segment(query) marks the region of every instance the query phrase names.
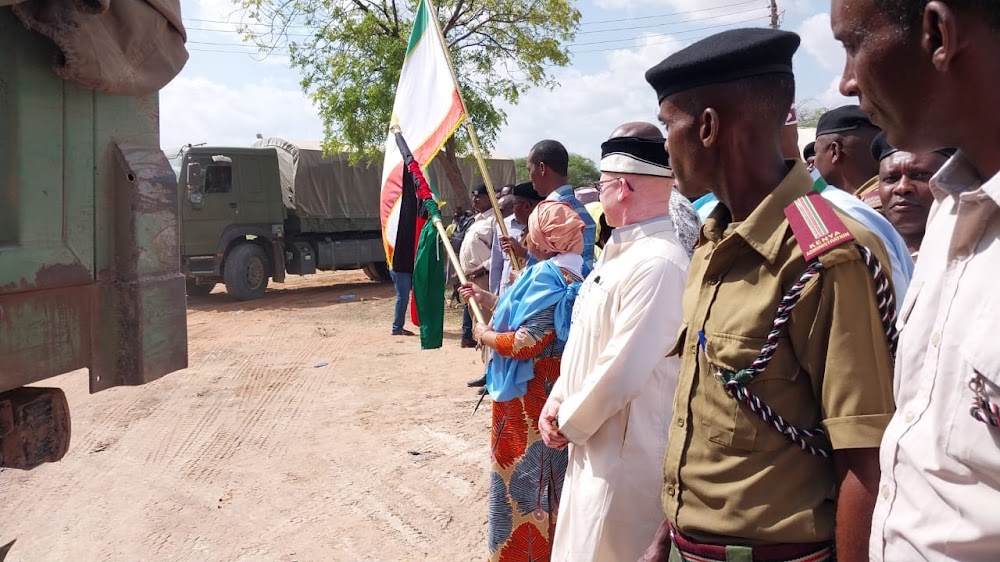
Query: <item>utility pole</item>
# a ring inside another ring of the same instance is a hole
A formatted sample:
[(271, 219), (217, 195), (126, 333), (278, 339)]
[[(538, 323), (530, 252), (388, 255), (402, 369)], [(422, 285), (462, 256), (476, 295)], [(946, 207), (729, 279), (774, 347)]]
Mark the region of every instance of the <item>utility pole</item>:
[(771, 20), (771, 29), (778, 29), (779, 27), (778, 13), (777, 0), (770, 0)]

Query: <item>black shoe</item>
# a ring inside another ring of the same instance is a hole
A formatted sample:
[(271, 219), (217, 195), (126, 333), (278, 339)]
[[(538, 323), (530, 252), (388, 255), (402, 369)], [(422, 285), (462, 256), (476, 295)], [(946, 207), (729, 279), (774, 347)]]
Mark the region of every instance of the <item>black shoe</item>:
[(468, 381), (467, 384), (468, 387), (485, 387), (486, 381), (486, 376), (484, 373), (482, 376), (476, 379)]
[(477, 343), (475, 340), (462, 338), (460, 346), (462, 348), (475, 348), (477, 347)]

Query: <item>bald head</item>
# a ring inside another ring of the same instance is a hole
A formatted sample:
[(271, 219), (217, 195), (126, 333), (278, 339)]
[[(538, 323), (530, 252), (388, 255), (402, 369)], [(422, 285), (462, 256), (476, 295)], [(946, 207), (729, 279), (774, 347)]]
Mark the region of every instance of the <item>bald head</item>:
[(632, 137), (648, 139), (663, 139), (664, 136), (660, 130), (655, 124), (647, 122), (636, 121), (622, 124), (617, 127), (608, 138), (625, 137)]

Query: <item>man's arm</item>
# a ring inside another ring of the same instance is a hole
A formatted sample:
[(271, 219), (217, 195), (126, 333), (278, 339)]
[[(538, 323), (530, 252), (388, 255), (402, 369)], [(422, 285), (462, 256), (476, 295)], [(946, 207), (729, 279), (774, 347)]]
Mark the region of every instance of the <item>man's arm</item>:
[(880, 475), (878, 449), (874, 448), (864, 449), (843, 449), (834, 451), (833, 458), (838, 487), (836, 518), (836, 548), (838, 562), (865, 562), (869, 560), (869, 541), (872, 517)]

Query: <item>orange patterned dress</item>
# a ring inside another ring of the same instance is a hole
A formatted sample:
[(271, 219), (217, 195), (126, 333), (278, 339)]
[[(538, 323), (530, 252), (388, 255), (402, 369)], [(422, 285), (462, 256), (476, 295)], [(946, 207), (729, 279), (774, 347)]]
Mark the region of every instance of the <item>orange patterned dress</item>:
[(514, 359), (533, 360), (534, 377), (528, 382), (526, 395), (504, 402), (494, 402), (492, 407), (491, 464), (488, 521), (488, 538), (489, 558), (490, 562), (540, 562), (549, 560), (556, 522), (556, 516), (568, 459), (566, 450), (559, 451), (545, 446), (538, 429), (538, 419), (549, 394), (559, 375), (562, 354), (565, 343), (556, 338), (553, 306), (530, 317), (517, 331), (498, 334), (495, 352)]

